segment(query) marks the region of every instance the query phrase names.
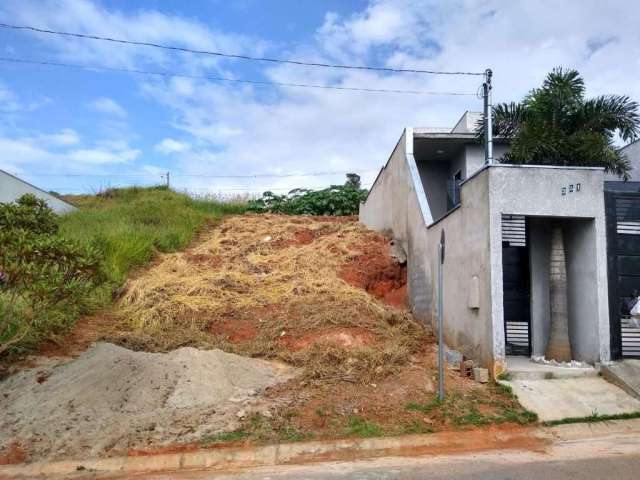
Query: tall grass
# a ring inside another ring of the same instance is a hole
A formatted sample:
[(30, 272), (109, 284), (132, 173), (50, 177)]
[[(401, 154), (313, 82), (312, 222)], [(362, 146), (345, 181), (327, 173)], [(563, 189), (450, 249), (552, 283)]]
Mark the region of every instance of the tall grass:
[(194, 199), (185, 194), (180, 194), (163, 187), (133, 187), (121, 189), (110, 189), (94, 196), (77, 196), (67, 198), (78, 207), (80, 211), (61, 217), (60, 224), (63, 236), (82, 242), (92, 243), (98, 246), (103, 254), (105, 274), (110, 282), (116, 285), (121, 284), (132, 269), (148, 262), (156, 251), (169, 252), (184, 248), (194, 237), (206, 222), (217, 222), (225, 214), (244, 213), (245, 205), (241, 202), (224, 202), (208, 199)]
[[(164, 187), (132, 188), (110, 189), (95, 195), (73, 196), (65, 198), (80, 208), (77, 212), (59, 217), (60, 235), (83, 244), (97, 246), (101, 255), (104, 281), (100, 286), (92, 289), (89, 293), (60, 309), (38, 312), (38, 317), (24, 339), (11, 350), (16, 353), (36, 347), (42, 341), (66, 334), (80, 315), (110, 306), (113, 294), (123, 283), (132, 270), (149, 262), (156, 252), (171, 252), (185, 247), (205, 225), (218, 222), (224, 215), (244, 213), (245, 203), (241, 201), (220, 201), (213, 199), (194, 199), (185, 194), (179, 194)], [(0, 293), (0, 313), (2, 315), (3, 297)]]

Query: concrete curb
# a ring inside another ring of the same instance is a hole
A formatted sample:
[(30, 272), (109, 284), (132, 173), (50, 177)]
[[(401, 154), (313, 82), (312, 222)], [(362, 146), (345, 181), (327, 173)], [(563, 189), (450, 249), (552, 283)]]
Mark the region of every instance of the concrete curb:
[(94, 474), (131, 474), (151, 472), (207, 469), (213, 471), (242, 469), (269, 466), (343, 460), (359, 460), (387, 456), (410, 456), (448, 454), (452, 453), (500, 449), (544, 448), (554, 441), (571, 440), (622, 434), (640, 434), (640, 419), (635, 420), (607, 422), (595, 424), (575, 424), (541, 428), (520, 428), (512, 430), (477, 430), (366, 439), (347, 439), (332, 441), (320, 441), (249, 447), (228, 447), (144, 456), (128, 456), (79, 460), (69, 460), (0, 466), (0, 479), (17, 478), (41, 478), (47, 476)]

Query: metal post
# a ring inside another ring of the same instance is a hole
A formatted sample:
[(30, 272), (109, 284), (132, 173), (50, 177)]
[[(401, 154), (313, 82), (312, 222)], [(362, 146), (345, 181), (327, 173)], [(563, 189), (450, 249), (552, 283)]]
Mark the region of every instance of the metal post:
[(489, 165), (493, 163), (493, 144), (492, 121), (492, 101), (491, 96), (492, 86), (491, 82), (492, 78), (492, 70), (488, 68), (485, 72), (485, 81), (483, 85), (484, 113), (485, 123), (484, 127), (485, 129), (485, 163)]
[(443, 323), (443, 279), (444, 243), (442, 239), (438, 246), (438, 369), (439, 373), (438, 392), (438, 397), (439, 401), (443, 401), (445, 396), (444, 377), (445, 373), (444, 362), (444, 346)]
[(170, 173), (168, 170), (166, 173), (166, 186), (168, 190), (170, 187)]

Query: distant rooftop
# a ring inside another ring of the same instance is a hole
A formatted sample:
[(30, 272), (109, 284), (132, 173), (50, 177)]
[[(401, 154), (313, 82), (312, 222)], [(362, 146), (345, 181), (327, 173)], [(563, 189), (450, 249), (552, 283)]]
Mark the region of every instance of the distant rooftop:
[(474, 134), (477, 122), (481, 121), (483, 113), (479, 112), (466, 111), (457, 122), (453, 128), (433, 127), (422, 127), (414, 128), (414, 133), (419, 134), (448, 134), (465, 136)]

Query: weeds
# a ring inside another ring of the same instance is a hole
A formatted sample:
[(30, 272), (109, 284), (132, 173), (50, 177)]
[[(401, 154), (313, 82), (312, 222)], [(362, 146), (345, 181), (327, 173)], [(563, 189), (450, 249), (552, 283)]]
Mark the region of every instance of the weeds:
[(367, 421), (360, 417), (356, 416), (349, 417), (347, 426), (345, 430), (346, 435), (357, 436), (365, 438), (381, 436), (384, 434), (383, 429), (375, 423)]
[(594, 411), (591, 415), (584, 417), (572, 417), (559, 420), (544, 422), (544, 426), (554, 426), (566, 424), (585, 423), (593, 423), (618, 420), (627, 420), (640, 418), (640, 411), (636, 412), (606, 415), (595, 413)]
[(449, 392), (441, 403), (436, 396), (424, 402), (411, 402), (405, 405), (406, 410), (429, 416), (432, 421), (439, 424), (449, 424), (455, 426), (482, 426), (490, 424), (513, 423), (524, 425), (537, 421), (537, 415), (521, 407), (511, 393), (501, 388), (500, 384), (489, 385), (488, 390), (477, 388), (466, 393), (456, 392)]
[(285, 442), (298, 442), (312, 439), (314, 436), (313, 432), (305, 432), (291, 424), (291, 419), (295, 414), (285, 414), (281, 417), (271, 420), (258, 413), (254, 413), (246, 419), (242, 427), (236, 430), (229, 432), (223, 432), (203, 437), (200, 441), (201, 444), (208, 445), (246, 441), (258, 443)]

